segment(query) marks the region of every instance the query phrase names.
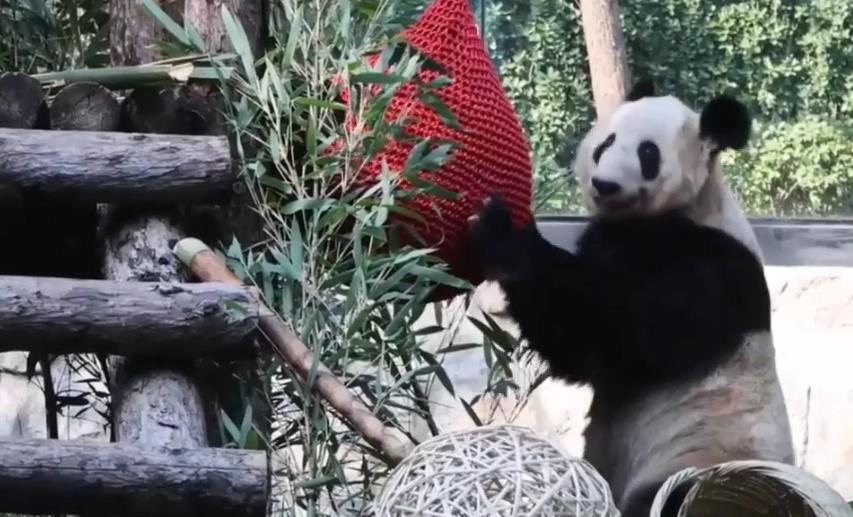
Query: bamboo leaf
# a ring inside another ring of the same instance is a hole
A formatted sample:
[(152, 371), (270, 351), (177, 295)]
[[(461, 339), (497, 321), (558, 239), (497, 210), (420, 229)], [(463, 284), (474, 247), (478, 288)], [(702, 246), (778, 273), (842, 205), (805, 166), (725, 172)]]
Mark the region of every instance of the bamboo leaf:
[(309, 210), (313, 210), (322, 211), (331, 207), (334, 206), (334, 201), (329, 199), (317, 198), (308, 198), (304, 199), (299, 199), (291, 202), (282, 207), (281, 212), (284, 215), (292, 215), (298, 212)]
[(164, 11), (152, 0), (142, 0), (142, 8), (151, 16), (169, 33), (182, 44), (188, 47), (193, 46), (185, 30), (179, 25)]
[(222, 3), (221, 14), (224, 26), (230, 42), (236, 52), (240, 57), (245, 75), (253, 82), (257, 80), (251, 46), (247, 36), (240, 22), (234, 18), (226, 4)]
[(243, 419), (241, 423), (239, 439), (238, 443), (240, 446), (245, 448), (249, 434), (252, 430), (252, 404), (247, 404), (244, 412)]
[(283, 63), (285, 67), (289, 67), (293, 62), (295, 51), (302, 29), (303, 5), (299, 5), (299, 6), (294, 13), (294, 17), (290, 25), (290, 30), (285, 47)]
[(428, 268), (423, 266), (417, 266), (413, 269), (412, 274), (420, 276), (440, 284), (460, 289), (471, 289), (471, 284), (467, 281), (440, 270)]
[(434, 111), (444, 124), (453, 129), (462, 129), (456, 117), (447, 105), (436, 95), (428, 91), (424, 91), (420, 96), (420, 100), (433, 111)]
[(318, 99), (306, 97), (297, 97), (294, 101), (297, 106), (309, 108), (310, 107), (325, 108), (335, 110), (345, 111), (347, 108), (345, 104), (328, 100)]
[(404, 76), (396, 74), (389, 74), (378, 72), (366, 72), (362, 73), (351, 74), (351, 80), (353, 83), (374, 84), (384, 85), (401, 83), (407, 79)]
[(222, 410), (220, 410), (220, 421), (223, 426), (230, 436), (231, 440), (239, 444), (240, 438), (240, 431), (228, 415)]
[(462, 398), (460, 396), (459, 400), (469, 417), (475, 425), (479, 427), (483, 426), (483, 423), (470, 404)]
[(438, 362), (433, 355), (425, 351), (420, 351), (420, 355), (426, 362), (435, 367), (434, 373), (444, 387), (450, 395), (455, 396), (455, 391), (452, 382), (443, 367)]

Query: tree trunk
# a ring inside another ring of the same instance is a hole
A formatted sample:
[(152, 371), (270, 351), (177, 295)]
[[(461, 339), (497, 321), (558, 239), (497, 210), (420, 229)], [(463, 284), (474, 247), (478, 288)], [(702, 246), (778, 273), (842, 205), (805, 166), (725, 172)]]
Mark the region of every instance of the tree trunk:
[[(111, 61), (115, 65), (137, 65), (146, 63), (156, 60), (155, 51), (149, 46), (153, 42), (164, 37), (164, 32), (159, 26), (155, 19), (142, 11), (142, 0), (109, 0)], [(174, 19), (180, 14), (179, 8), (183, 5), (183, 1), (165, 0), (155, 0), (156, 3)]]
[(593, 94), (598, 118), (603, 119), (609, 116), (624, 100), (630, 88), (630, 72), (628, 68), (624, 39), (619, 13), (618, 0), (580, 0), (581, 15), (590, 71)]
[(262, 51), (263, 29), (263, 21), (262, 2), (250, 0), (186, 0), (184, 15), (186, 19), (193, 20), (194, 24), (208, 48), (224, 51), (229, 51), (233, 50), (230, 45), (222, 23), (221, 11), (223, 4), (238, 19), (249, 38), (249, 43), (255, 58), (259, 58)]
[(132, 517), (196, 515), (208, 517), (261, 517), (266, 515), (269, 493), (269, 468), (266, 454), (261, 451), (203, 448), (178, 450), (159, 447), (136, 447), (123, 444), (103, 444), (50, 440), (0, 441), (0, 512), (35, 514), (54, 513), (96, 515), (119, 515)]
[[(146, 361), (140, 357), (123, 362), (113, 357), (110, 361), (115, 364), (113, 380), (114, 426), (117, 440), (155, 447), (198, 447), (208, 442), (207, 417), (198, 382), (199, 373), (195, 362)], [(103, 223), (106, 253), (104, 268), (105, 276), (110, 279), (131, 281), (136, 280), (175, 281), (182, 280), (183, 276), (171, 252), (171, 244), (184, 236), (179, 224), (178, 207), (171, 212), (133, 209), (127, 211), (113, 205), (104, 208)], [(115, 65), (130, 65), (156, 59), (145, 46), (149, 45), (155, 32), (150, 17), (141, 10), (141, 0), (111, 0), (112, 59)], [(204, 41), (215, 43), (217, 36), (211, 34), (211, 27), (221, 26), (221, 13), (215, 13), (216, 18), (195, 19), (194, 2), (219, 3), (215, 0), (186, 0), (182, 2), (167, 2), (162, 0), (158, 3), (180, 24), (183, 17), (198, 29)], [(188, 118), (194, 122), (186, 132), (212, 134), (206, 126), (211, 121), (201, 120), (197, 115)], [(260, 0), (232, 0), (234, 4), (249, 3), (261, 5)], [(212, 45), (206, 50), (215, 54), (222, 49)], [(262, 27), (262, 21), (259, 15), (255, 27)], [(198, 113), (197, 109), (191, 106), (187, 113)], [(249, 34), (250, 39), (261, 36)], [(252, 27), (244, 21), (244, 27)]]
[[(117, 441), (149, 448), (165, 447), (178, 449), (202, 447), (207, 444), (207, 429), (201, 393), (193, 378), (192, 361), (149, 361), (142, 358), (109, 356), (113, 408), (113, 430)], [(102, 205), (102, 231), (105, 253), (104, 278), (119, 281), (180, 281), (184, 278), (172, 256), (169, 243), (184, 236), (175, 221), (159, 212), (138, 209), (129, 212), (116, 205)], [(111, 57), (114, 65), (134, 65), (153, 61), (155, 57), (148, 45), (162, 34), (151, 17), (142, 10), (141, 0), (111, 0)], [(165, 7), (173, 2), (158, 2)]]

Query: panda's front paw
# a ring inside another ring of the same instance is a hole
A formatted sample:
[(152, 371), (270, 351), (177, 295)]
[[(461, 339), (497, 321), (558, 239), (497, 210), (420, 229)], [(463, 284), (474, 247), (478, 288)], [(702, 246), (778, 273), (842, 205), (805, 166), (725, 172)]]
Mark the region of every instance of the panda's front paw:
[(472, 235), (476, 241), (482, 245), (497, 242), (510, 236), (513, 230), (511, 213), (501, 197), (497, 196), (489, 196), (484, 200), (481, 208), (477, 214), (469, 218), (469, 222)]
[(511, 213), (501, 198), (496, 196), (491, 196), (484, 201), (483, 205), (477, 214), (469, 219), (471, 236), (485, 271), (486, 279), (503, 279), (510, 275), (517, 266), (520, 249), (517, 242), (518, 238), (518, 231), (513, 227)]

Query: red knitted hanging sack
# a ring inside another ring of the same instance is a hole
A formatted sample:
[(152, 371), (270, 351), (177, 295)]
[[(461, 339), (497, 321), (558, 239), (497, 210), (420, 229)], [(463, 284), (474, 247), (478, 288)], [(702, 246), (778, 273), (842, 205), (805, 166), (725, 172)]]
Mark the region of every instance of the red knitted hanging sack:
[[(433, 0), (415, 23), (402, 32), (407, 43), (444, 68), (452, 82), (434, 91), (452, 112), (461, 127), (461, 131), (448, 127), (433, 110), (417, 100), (417, 84), (403, 84), (392, 99), (386, 116), (389, 121), (397, 119), (405, 108), (411, 122), (404, 127), (407, 133), (421, 137), (453, 140), (460, 146), (452, 152), (449, 162), (429, 175), (428, 180), (458, 194), (455, 199), (423, 195), (408, 201), (406, 206), (422, 216), (427, 222), (415, 228), (430, 246), (437, 246), (439, 256), (449, 264), (452, 273), (477, 284), (483, 280), (480, 264), (473, 255), (468, 232), (468, 218), (477, 212), (487, 194), (498, 193), (503, 196), (517, 225), (527, 224), (531, 216), (531, 165), (528, 145), (518, 118), (503, 89), (500, 80), (481, 39), (468, 0)], [(410, 142), (391, 141), (363, 167), (364, 179), (371, 180), (380, 175), (383, 157), (391, 170), (401, 170), (413, 146)], [(424, 69), (419, 72), (420, 79), (426, 84), (438, 76), (439, 72)], [(456, 293), (443, 288), (433, 299), (443, 299)]]

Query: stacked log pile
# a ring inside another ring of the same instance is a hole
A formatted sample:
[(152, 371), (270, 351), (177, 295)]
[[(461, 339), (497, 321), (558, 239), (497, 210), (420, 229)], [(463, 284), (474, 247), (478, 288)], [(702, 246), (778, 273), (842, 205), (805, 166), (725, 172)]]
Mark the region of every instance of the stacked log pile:
[[(170, 247), (188, 233), (216, 243), (236, 232), (243, 242), (250, 242), (257, 229), (232, 214), (241, 182), (234, 170), (214, 88), (201, 84), (150, 84), (118, 91), (84, 79), (50, 87), (25, 74), (0, 74), (0, 239), (8, 244), (0, 259), (0, 352), (29, 354), (28, 363), (38, 364), (44, 377), (48, 440), (4, 443), (0, 474), (0, 512), (41, 513), (69, 512), (120, 515), (264, 515), (269, 495), (269, 467), (266, 451), (212, 449), (220, 442), (215, 422), (222, 405), (218, 393), (239, 391), (221, 381), (254, 365), (257, 310), (254, 294), (245, 287), (211, 283), (189, 283)], [(113, 442), (105, 445), (58, 440), (51, 365), (59, 355), (97, 353), (110, 390)], [(114, 0), (110, 3), (113, 65), (137, 65), (157, 59), (148, 45), (162, 34), (136, 0)], [(191, 22), (214, 53), (226, 50), (219, 11), (211, 13), (205, 0), (187, 0), (178, 16)], [(260, 47), (262, 14), (257, 0), (226, 0)], [(226, 311), (227, 302), (241, 303), (246, 309), (239, 317)]]

